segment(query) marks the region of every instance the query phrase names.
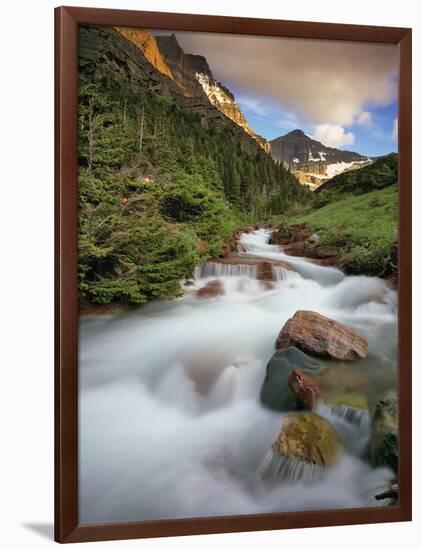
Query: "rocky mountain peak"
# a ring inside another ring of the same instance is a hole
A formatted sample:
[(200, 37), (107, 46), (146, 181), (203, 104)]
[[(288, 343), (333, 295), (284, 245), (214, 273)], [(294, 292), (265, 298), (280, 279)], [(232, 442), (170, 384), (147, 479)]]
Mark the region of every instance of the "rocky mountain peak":
[(313, 189), (317, 188), (329, 179), (342, 172), (360, 168), (365, 165), (371, 163), (371, 159), (356, 152), (338, 149), (332, 147), (328, 147), (312, 138), (299, 129), (296, 129), (271, 141), (272, 155), (274, 159), (285, 164), (298, 178), (300, 182), (307, 185)]
[(205, 74), (213, 78), (213, 76), (207, 61), (205, 57), (201, 55), (193, 54), (185, 54), (190, 63), (192, 68), (195, 72)]
[(170, 68), (178, 86), (184, 95), (188, 97), (205, 97), (202, 87), (197, 80), (194, 71), (188, 58), (179, 44), (174, 33), (167, 36), (156, 36), (158, 46), (166, 62)]
[(163, 74), (173, 79), (173, 76), (171, 71), (164, 59), (159, 49), (155, 38), (149, 30), (129, 27), (115, 27), (116, 30), (143, 52), (146, 59), (158, 70)]
[(311, 139), (300, 129), (296, 129), (283, 136), (285, 137), (289, 136), (292, 138), (304, 138)]
[(166, 62), (170, 68), (176, 82), (183, 94), (189, 97), (206, 97), (211, 104), (239, 126), (263, 148), (266, 152), (270, 152), (270, 146), (268, 142), (252, 130), (236, 102), (233, 94), (223, 85), (215, 79), (206, 59), (204, 56), (195, 54), (185, 54), (177, 41), (177, 37), (173, 34), (168, 36), (157, 36), (157, 43)]

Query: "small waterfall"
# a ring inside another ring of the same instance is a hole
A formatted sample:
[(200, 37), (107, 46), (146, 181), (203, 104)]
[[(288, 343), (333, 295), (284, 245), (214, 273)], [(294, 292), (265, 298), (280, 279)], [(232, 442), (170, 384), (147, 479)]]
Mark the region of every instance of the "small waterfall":
[[(208, 261), (201, 266), (196, 268), (195, 273), (195, 279), (214, 277), (214, 278), (227, 277), (241, 277), (253, 279), (257, 279), (259, 276), (259, 263), (255, 264), (237, 263), (227, 263), (212, 261)], [(294, 271), (289, 270), (282, 266), (271, 264), (272, 271), (275, 281), (282, 281), (297, 275)]]
[(223, 263), (209, 261), (211, 262), (206, 262), (195, 270), (195, 279), (201, 278), (214, 277), (218, 278), (221, 277), (239, 277), (256, 278), (257, 274), (257, 265)]
[(311, 485), (320, 481), (324, 473), (324, 467), (320, 465), (306, 462), (296, 458), (292, 458), (280, 455), (278, 452), (271, 448), (267, 454), (259, 470), (260, 477), (264, 480), (272, 481), (276, 480), (281, 483), (291, 484), (300, 483), (307, 485)]
[(344, 405), (330, 405), (329, 408), (330, 413), (343, 419), (355, 425), (364, 430), (370, 428), (371, 419), (369, 411), (367, 410)]
[(294, 275), (294, 272), (285, 268), (281, 266), (273, 265), (272, 269), (277, 281), (280, 281), (285, 280), (292, 276), (293, 273)]

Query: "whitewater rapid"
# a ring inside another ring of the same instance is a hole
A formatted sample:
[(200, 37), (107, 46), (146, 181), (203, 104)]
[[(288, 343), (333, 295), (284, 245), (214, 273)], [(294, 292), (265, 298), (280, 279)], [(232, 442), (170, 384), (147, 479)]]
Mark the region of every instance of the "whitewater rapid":
[[(369, 422), (352, 422), (323, 404), (318, 411), (336, 427), (348, 449), (336, 466), (328, 468), (319, 484), (307, 485), (299, 480), (282, 484), (264, 484), (259, 475), (259, 469), (280, 427), (283, 414), (264, 409), (258, 399), (267, 364), (274, 351), (274, 342), (284, 323), (299, 309), (313, 310), (353, 327), (368, 337), (369, 358), (355, 364), (357, 371), (364, 372), (375, 391), (396, 386), (397, 296), (381, 279), (369, 277), (347, 277), (338, 269), (318, 266), (306, 259), (287, 256), (276, 246), (268, 245), (269, 231), (261, 229), (241, 236), (242, 256), (247, 259), (257, 258), (289, 263), (295, 271), (279, 267), (272, 289), (256, 279), (255, 265), (231, 266), (212, 261), (197, 269), (193, 284), (184, 287), (184, 297), (168, 302), (151, 303), (130, 314), (87, 317), (80, 321), (79, 381), (79, 506), (81, 523), (109, 522), (369, 506), (374, 493), (393, 477), (388, 469), (372, 469), (361, 457), (369, 436)], [(196, 292), (216, 277), (222, 281), (226, 294), (207, 299), (198, 297)]]

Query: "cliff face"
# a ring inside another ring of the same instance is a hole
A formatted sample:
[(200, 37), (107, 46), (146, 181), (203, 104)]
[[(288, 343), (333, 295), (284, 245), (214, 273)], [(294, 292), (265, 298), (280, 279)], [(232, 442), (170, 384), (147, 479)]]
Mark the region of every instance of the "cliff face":
[(156, 38), (159, 49), (171, 71), (177, 84), (185, 96), (190, 97), (206, 97), (202, 87), (198, 81), (188, 59), (183, 50), (180, 46), (174, 34), (167, 36), (157, 36)]
[(238, 125), (262, 147), (266, 152), (270, 152), (270, 146), (269, 142), (254, 132), (250, 127), (247, 121), (236, 102), (232, 93), (223, 85), (215, 79), (205, 57), (200, 55), (186, 54), (184, 52), (178, 43), (176, 36), (173, 34), (169, 36), (161, 36), (157, 37), (157, 43), (166, 62), (171, 69), (172, 73), (177, 84), (184, 94), (190, 97), (207, 97), (211, 104), (221, 111), (226, 116)]
[[(89, 26), (80, 26), (78, 37), (78, 53), (79, 71), (94, 75), (96, 80), (108, 82), (111, 78), (117, 82), (128, 83), (133, 90), (146, 90), (161, 95), (170, 97), (177, 107), (190, 113), (198, 114), (202, 125), (206, 128), (228, 128), (239, 142), (244, 150), (253, 153), (257, 151), (257, 142), (218, 109), (213, 106), (197, 81), (197, 86), (201, 88), (202, 93), (194, 97), (185, 95), (175, 80), (159, 70), (149, 61), (144, 53), (133, 41), (128, 39), (120, 32), (111, 27)], [(173, 76), (173, 72), (167, 63)]]
[(146, 59), (160, 72), (173, 79), (173, 76), (159, 49), (154, 36), (146, 29), (142, 29), (126, 27), (115, 27), (118, 32), (120, 33), (142, 51)]
[(340, 173), (356, 169), (371, 163), (372, 160), (355, 152), (328, 147), (306, 135), (303, 131), (298, 129), (271, 141), (272, 155), (274, 159), (287, 165), (290, 169), (298, 178), (301, 183), (305, 184), (314, 189), (318, 187), (331, 178)]
[(200, 83), (204, 91), (211, 103), (242, 128), (254, 139), (255, 139), (264, 150), (269, 153), (271, 149), (269, 142), (254, 132), (250, 127), (246, 119), (235, 100), (234, 95), (223, 85), (215, 80), (206, 60), (203, 56), (187, 54), (189, 61), (195, 73), (197, 81)]

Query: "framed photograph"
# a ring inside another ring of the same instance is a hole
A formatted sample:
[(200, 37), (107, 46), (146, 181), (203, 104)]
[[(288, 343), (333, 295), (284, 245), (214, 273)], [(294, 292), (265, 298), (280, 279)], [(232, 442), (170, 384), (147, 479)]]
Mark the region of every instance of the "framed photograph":
[(411, 520), (411, 29), (82, 8), (56, 8), (55, 63), (56, 172), (55, 537), (58, 542), (70, 542), (401, 521)]

